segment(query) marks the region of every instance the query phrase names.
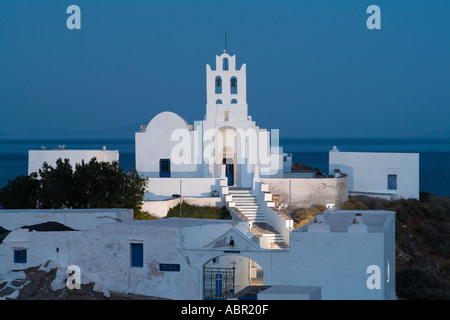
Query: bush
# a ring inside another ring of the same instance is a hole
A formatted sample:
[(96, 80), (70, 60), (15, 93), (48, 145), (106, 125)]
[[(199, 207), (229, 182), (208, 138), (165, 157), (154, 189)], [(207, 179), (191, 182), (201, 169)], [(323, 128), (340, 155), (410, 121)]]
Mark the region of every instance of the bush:
[(366, 204), (359, 199), (355, 197), (351, 197), (348, 201), (344, 202), (341, 206), (341, 209), (344, 210), (367, 210), (369, 209)]
[(150, 220), (157, 219), (159, 218), (147, 212), (141, 211), (139, 212), (134, 212), (134, 214), (133, 216), (135, 220)]
[(316, 215), (326, 210), (326, 207), (322, 205), (318, 205), (307, 208), (299, 210), (295, 213), (294, 224), (294, 228), (298, 228), (306, 224), (315, 218)]
[(409, 268), (396, 273), (397, 295), (402, 298), (420, 300), (446, 300), (450, 299), (450, 289), (449, 285), (422, 271), (415, 269)]
[(433, 223), (432, 225), (430, 224), (418, 226), (414, 228), (418, 237), (419, 237), (423, 244), (423, 245), (427, 247), (430, 253), (441, 256), (447, 259), (450, 259), (450, 228), (449, 224), (445, 223)]
[(0, 190), (0, 203), (3, 208), (8, 209), (32, 209), (37, 207), (38, 203), (38, 192), (40, 183), (37, 177), (38, 177), (36, 173), (32, 173), (32, 174), (28, 176), (22, 175), (17, 176), (14, 180), (8, 180), (8, 184), (1, 189)]
[(54, 168), (45, 163), (39, 171), (40, 180), (37, 173), (33, 173), (29, 176), (19, 176), (15, 179), (9, 181), (7, 185), (0, 190), (0, 204), (6, 209), (62, 209), (71, 208), (76, 209), (99, 208), (126, 208), (133, 209), (135, 213), (140, 212), (145, 190), (146, 179), (139, 176), (136, 170), (130, 170), (126, 172), (119, 168), (118, 162), (97, 162), (94, 157), (90, 162), (77, 164), (74, 171), (68, 160), (58, 159)]
[[(199, 206), (188, 204), (183, 201), (182, 206), (181, 218), (190, 218), (213, 219), (232, 219), (229, 211), (225, 206), (219, 207)], [(180, 204), (178, 204), (169, 210), (166, 217), (180, 217)]]

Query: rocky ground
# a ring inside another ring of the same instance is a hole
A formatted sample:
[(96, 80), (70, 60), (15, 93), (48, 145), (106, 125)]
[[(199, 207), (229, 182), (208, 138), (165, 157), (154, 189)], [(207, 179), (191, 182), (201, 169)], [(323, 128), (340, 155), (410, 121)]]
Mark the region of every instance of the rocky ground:
[[(126, 294), (101, 290), (97, 289), (94, 283), (82, 284), (80, 289), (68, 289), (63, 280), (57, 278), (57, 268), (53, 268), (49, 267), (49, 261), (44, 265), (28, 268), (24, 270), (17, 270), (7, 275), (7, 279), (0, 279), (0, 300), (8, 300), (12, 299), (17, 300), (161, 300), (161, 298), (131, 294)], [(55, 281), (63, 283), (55, 286)]]

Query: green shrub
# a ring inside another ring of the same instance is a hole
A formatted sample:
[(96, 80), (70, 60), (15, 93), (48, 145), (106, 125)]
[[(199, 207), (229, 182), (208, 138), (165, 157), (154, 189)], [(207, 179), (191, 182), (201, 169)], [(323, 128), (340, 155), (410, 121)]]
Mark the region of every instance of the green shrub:
[(366, 204), (359, 199), (354, 197), (350, 197), (348, 201), (344, 202), (341, 206), (341, 209), (344, 210), (367, 210), (369, 209)]
[(137, 220), (148, 220), (159, 219), (151, 214), (147, 212), (141, 211), (139, 212), (134, 212), (134, 219)]
[(307, 208), (299, 210), (295, 213), (294, 224), (294, 228), (298, 228), (306, 224), (315, 218), (315, 216), (319, 213), (321, 213), (326, 210), (326, 207), (322, 205), (318, 205)]
[[(191, 218), (214, 219), (231, 219), (230, 213), (226, 207), (219, 207), (199, 206), (188, 204), (183, 201), (182, 208), (181, 217), (186, 218)], [(169, 210), (166, 217), (180, 217), (180, 204), (178, 204)]]

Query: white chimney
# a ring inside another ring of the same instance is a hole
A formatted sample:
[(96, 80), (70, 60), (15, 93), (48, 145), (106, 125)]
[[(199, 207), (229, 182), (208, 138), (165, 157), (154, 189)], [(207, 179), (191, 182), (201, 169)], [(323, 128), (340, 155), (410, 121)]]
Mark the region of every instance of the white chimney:
[(329, 151), (332, 152), (339, 152), (339, 151), (336, 146), (332, 146), (334, 147)]
[(361, 215), (361, 213), (356, 213), (351, 224), (348, 227), (348, 232), (351, 233), (367, 233), (367, 225), (365, 224)]
[(325, 215), (320, 213), (315, 216), (314, 223), (310, 224), (308, 228), (308, 232), (328, 232), (331, 230), (330, 229), (329, 225), (325, 222)]

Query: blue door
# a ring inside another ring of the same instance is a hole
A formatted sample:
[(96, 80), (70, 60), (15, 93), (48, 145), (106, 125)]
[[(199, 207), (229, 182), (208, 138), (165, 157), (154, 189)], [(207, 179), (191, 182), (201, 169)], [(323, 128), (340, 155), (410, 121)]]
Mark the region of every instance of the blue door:
[(219, 298), (223, 296), (222, 289), (223, 284), (222, 283), (222, 273), (217, 273), (215, 276), (215, 295), (218, 299)]
[(143, 267), (143, 244), (141, 243), (131, 243), (131, 266), (134, 267)]
[(234, 184), (234, 164), (232, 163), (226, 163), (226, 176), (228, 179), (228, 186), (233, 186)]
[(170, 177), (170, 159), (160, 159), (160, 177)]
[(212, 268), (204, 267), (204, 300), (223, 300), (231, 297), (234, 295), (235, 287), (235, 268)]

